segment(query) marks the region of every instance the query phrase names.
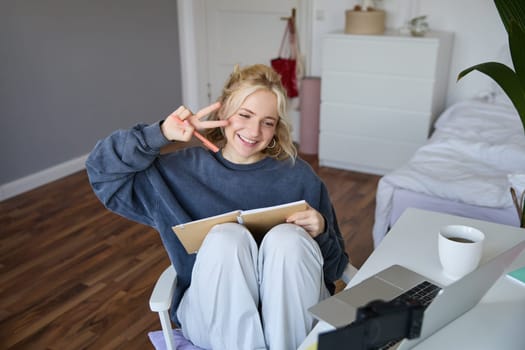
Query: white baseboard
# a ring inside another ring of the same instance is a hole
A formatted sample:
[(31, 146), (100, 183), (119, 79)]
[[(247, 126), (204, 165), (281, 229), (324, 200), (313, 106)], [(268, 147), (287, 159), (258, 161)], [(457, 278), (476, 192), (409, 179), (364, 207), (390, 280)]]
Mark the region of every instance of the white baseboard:
[(85, 162), (89, 154), (87, 154), (65, 162), (30, 175), (24, 177), (11, 182), (0, 185), (0, 201), (4, 200), (43, 185), (81, 170), (85, 168)]

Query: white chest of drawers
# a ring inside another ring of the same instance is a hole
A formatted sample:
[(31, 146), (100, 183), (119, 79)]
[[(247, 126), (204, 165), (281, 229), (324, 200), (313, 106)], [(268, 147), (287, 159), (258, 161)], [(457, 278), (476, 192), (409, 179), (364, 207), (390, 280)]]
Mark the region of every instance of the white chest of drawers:
[(404, 164), (419, 147), (424, 144), (428, 137), (435, 119), (444, 108), (449, 74), (449, 66), (453, 37), (452, 33), (430, 32), (424, 37), (404, 36), (387, 31), (384, 35), (364, 35), (330, 34), (325, 37), (322, 58), (321, 97), (319, 146), (319, 159), (320, 165), (378, 174), (384, 174)]

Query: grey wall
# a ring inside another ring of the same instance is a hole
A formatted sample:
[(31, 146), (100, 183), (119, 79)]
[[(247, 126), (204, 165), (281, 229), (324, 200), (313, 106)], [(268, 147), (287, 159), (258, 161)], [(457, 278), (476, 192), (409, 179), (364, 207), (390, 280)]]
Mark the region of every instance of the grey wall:
[(181, 89), (176, 0), (9, 0), (0, 2), (0, 185), (87, 154), (97, 141), (117, 128), (127, 128), (138, 122), (153, 122), (161, 119), (181, 104)]

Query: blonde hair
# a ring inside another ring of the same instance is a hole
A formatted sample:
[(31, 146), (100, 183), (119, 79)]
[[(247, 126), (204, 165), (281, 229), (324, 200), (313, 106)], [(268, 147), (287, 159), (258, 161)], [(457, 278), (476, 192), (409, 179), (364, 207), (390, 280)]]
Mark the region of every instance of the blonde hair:
[[(208, 120), (212, 120), (227, 119), (237, 112), (246, 98), (257, 91), (264, 90), (274, 93), (277, 99), (277, 110), (279, 115), (279, 119), (277, 123), (274, 138), (275, 142), (270, 143), (275, 145), (267, 148), (262, 152), (269, 156), (280, 160), (288, 158), (295, 159), (297, 155), (297, 150), (293, 142), (291, 131), (291, 124), (287, 112), (287, 98), (285, 90), (281, 82), (280, 77), (271, 67), (261, 64), (257, 64), (241, 68), (236, 64), (234, 70), (225, 84), (221, 96), (217, 99), (221, 104), (220, 108), (208, 116)], [(209, 129), (206, 133), (206, 137), (211, 141), (221, 146), (225, 145), (226, 139), (222, 130), (217, 128), (215, 129)]]

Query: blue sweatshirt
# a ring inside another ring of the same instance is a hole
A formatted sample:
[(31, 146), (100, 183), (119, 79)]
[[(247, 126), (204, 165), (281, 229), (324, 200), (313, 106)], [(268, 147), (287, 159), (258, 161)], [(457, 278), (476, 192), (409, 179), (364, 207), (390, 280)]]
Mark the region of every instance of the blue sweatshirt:
[(280, 161), (268, 157), (253, 164), (235, 164), (223, 158), (221, 152), (214, 153), (200, 147), (185, 148), (170, 154), (160, 155), (160, 148), (170, 143), (162, 134), (159, 122), (150, 125), (140, 124), (129, 130), (119, 130), (97, 143), (86, 162), (86, 166), (91, 185), (96, 195), (108, 209), (124, 217), (155, 228), (159, 233), (172, 264), (177, 272), (178, 278), (172, 310), (176, 309), (184, 292), (190, 283), (195, 254), (188, 254), (172, 230), (171, 226), (239, 209), (245, 210), (276, 205), (304, 199), (324, 216), (327, 229), (315, 239), (319, 245), (324, 259), (324, 276), (327, 287), (333, 293), (335, 280), (339, 279), (348, 262), (348, 258), (330, 199), (325, 185), (308, 164), (298, 157), (294, 163), (290, 160)]

